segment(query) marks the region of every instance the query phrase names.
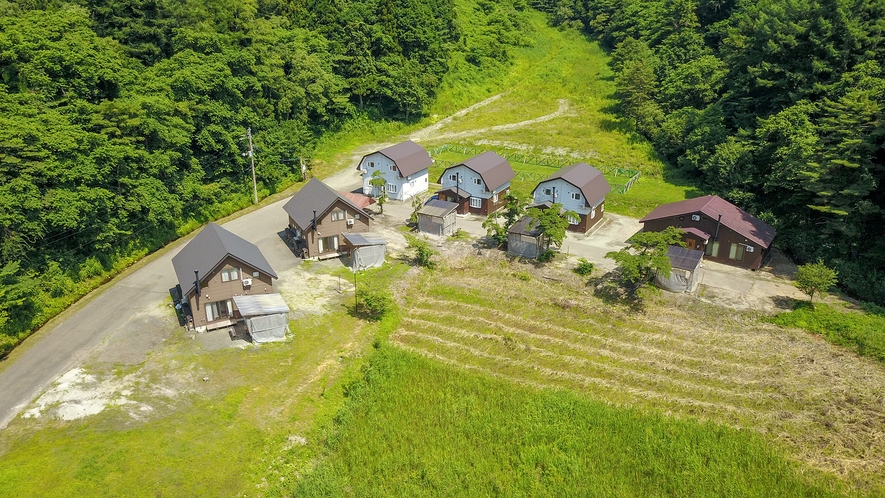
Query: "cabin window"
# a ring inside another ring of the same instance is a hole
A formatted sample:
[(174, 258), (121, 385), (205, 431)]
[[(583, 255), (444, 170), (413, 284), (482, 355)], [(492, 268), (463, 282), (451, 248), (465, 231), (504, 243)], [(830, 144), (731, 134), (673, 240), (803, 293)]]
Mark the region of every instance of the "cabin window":
[(595, 212), (596, 212), (595, 208), (591, 210), (590, 217), (591, 219), (595, 218)]
[(318, 239), (318, 252), (321, 253), (334, 251), (338, 251), (338, 235), (334, 236), (324, 237)]
[(449, 180), (457, 182), (457, 178), (458, 179), (456, 174), (450, 174), (448, 178)]
[(387, 192), (390, 193), (397, 193), (398, 189), (397, 185), (389, 183), (388, 183), (386, 187)]
[(604, 203), (599, 206), (600, 208), (600, 212), (604, 212)]
[(230, 268), (228, 269), (222, 270), (221, 274), (222, 282), (228, 282), (234, 280), (239, 280), (239, 268)]
[(482, 180), (478, 178), (474, 178), (473, 181), (474, 184), (477, 185), (482, 185)]
[(493, 202), (497, 203), (499, 198), (497, 193), (493, 197)]
[(375, 167), (374, 162), (370, 162), (369, 165), (370, 168), (374, 168)]
[(343, 209), (340, 209), (332, 211), (331, 216), (331, 221), (340, 221), (345, 219), (346, 215), (345, 211)]
[(231, 317), (233, 316), (232, 300), (214, 302), (205, 304), (207, 322), (211, 322), (219, 319)]
[(568, 215), (568, 220), (571, 225), (576, 225), (580, 223), (580, 219), (578, 216), (574, 216), (570, 215), (569, 217)]
[(744, 246), (733, 242), (730, 246), (729, 255), (729, 259), (738, 261), (742, 261), (744, 253)]
[(355, 219), (360, 219), (360, 214), (358, 213), (357, 212), (354, 216)]
[(469, 204), (471, 208), (481, 208), (482, 206), (482, 199), (478, 197), (471, 197), (469, 201)]
[(552, 189), (548, 188), (544, 189), (544, 195), (552, 195)]
[(252, 277), (255, 278), (259, 278), (260, 276), (260, 272), (256, 271), (252, 273)]
[(397, 167), (394, 165), (389, 165), (390, 172), (391, 171), (397, 172)]
[(713, 257), (718, 257), (719, 245), (719, 243), (720, 242), (716, 241), (709, 244), (707, 244), (706, 255)]
[(581, 194), (579, 193), (571, 193), (571, 199), (574, 200), (581, 200)]

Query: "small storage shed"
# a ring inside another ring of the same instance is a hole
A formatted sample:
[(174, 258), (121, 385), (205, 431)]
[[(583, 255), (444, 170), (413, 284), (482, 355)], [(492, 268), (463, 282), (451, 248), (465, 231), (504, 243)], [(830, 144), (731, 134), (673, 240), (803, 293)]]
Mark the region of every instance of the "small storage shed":
[(517, 256), (528, 258), (537, 258), (541, 253), (543, 245), (543, 239), (539, 227), (533, 226), (534, 218), (528, 216), (524, 216), (515, 223), (509, 228), (507, 236), (508, 244), (508, 253)]
[(440, 200), (431, 200), (424, 205), (418, 212), (418, 231), (434, 235), (443, 236), (449, 236), (454, 234), (455, 230), (456, 211), (458, 207), (457, 203)]
[(381, 236), (369, 233), (344, 233), (343, 236), (345, 244), (345, 248), (350, 254), (350, 263), (352, 270), (361, 270), (373, 267), (379, 267), (384, 263), (385, 259), (387, 241)]
[(668, 278), (658, 275), (655, 278), (655, 282), (658, 287), (673, 292), (694, 292), (699, 284), (701, 272), (700, 264), (703, 258), (703, 251), (694, 250), (676, 246), (670, 246), (667, 253), (671, 266), (671, 272)]
[(288, 315), (291, 310), (279, 294), (264, 294), (262, 295), (250, 295), (234, 296), (233, 299), (239, 312), (243, 316), (248, 331), (254, 342), (261, 343), (285, 340), (288, 329)]

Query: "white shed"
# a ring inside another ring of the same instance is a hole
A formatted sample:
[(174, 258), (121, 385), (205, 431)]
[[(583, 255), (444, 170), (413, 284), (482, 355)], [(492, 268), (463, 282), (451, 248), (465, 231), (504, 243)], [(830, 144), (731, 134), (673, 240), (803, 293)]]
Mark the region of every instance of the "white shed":
[(701, 262), (704, 254), (702, 250), (688, 249), (683, 247), (673, 246), (669, 246), (668, 255), (671, 265), (671, 272), (669, 277), (665, 278), (660, 275), (655, 276), (655, 281), (656, 285), (663, 289), (673, 292), (694, 292), (699, 284), (701, 273)]
[(387, 241), (381, 236), (369, 233), (342, 233), (345, 242), (345, 246), (349, 249), (350, 255), (350, 265), (353, 270), (361, 270), (373, 267), (379, 267), (385, 262), (386, 249)]

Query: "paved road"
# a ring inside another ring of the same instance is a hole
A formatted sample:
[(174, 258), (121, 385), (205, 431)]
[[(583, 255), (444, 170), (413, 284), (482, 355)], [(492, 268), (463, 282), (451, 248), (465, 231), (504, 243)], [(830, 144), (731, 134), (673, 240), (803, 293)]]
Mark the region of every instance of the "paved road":
[[(0, 374), (0, 429), (2, 429), (58, 376), (90, 359), (111, 363), (121, 361), (131, 363), (143, 362), (143, 354), (171, 334), (177, 326), (170, 311), (161, 311), (168, 300), (168, 291), (176, 282), (171, 260), (184, 244), (179, 242), (158, 258), (124, 278), (67, 318), (61, 320), (49, 331), (32, 340), (37, 341)], [(279, 275), (300, 263), (278, 235), (288, 222), (282, 207), (284, 199), (224, 224), (225, 228), (256, 244)], [(637, 221), (627, 217), (606, 214), (606, 219), (589, 235), (569, 235), (562, 249), (570, 255), (584, 257), (603, 269), (613, 269), (613, 261), (604, 258), (605, 253), (625, 246), (624, 241), (641, 228)], [(770, 295), (789, 294), (789, 285), (781, 281), (762, 280), (748, 272), (708, 262), (704, 283), (737, 294), (742, 294), (752, 289)], [(326, 180), (331, 187), (342, 190), (353, 190), (361, 185), (359, 173), (349, 168)], [(486, 235), (479, 218), (469, 216), (458, 219), (457, 226), (477, 237)], [(385, 208), (385, 214), (392, 219), (407, 219), (411, 212), (411, 203), (391, 202)], [(143, 352), (134, 358), (121, 356), (135, 342), (149, 347), (133, 348)], [(724, 296), (731, 303), (740, 296)]]
[[(158, 343), (170, 335), (177, 325), (169, 311), (158, 320), (153, 316), (144, 317), (144, 311), (161, 309), (169, 300), (169, 289), (177, 283), (171, 260), (183, 244), (183, 242), (120, 281), (44, 334), (20, 356), (0, 374), (0, 429), (4, 428), (19, 413), (57, 377), (80, 364), (94, 353), (102, 361), (101, 349), (116, 342), (135, 341)], [(282, 200), (224, 224), (225, 228), (258, 245), (278, 274), (291, 268), (299, 263), (277, 233), (286, 226), (287, 218), (281, 207), (286, 200)]]

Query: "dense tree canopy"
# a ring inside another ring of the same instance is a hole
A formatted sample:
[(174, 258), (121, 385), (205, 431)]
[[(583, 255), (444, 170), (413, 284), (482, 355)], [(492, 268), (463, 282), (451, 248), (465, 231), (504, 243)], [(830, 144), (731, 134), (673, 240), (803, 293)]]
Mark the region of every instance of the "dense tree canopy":
[(611, 47), (621, 110), (635, 122), (636, 131), (651, 140), (681, 176), (693, 178), (704, 190), (721, 195), (778, 227), (778, 243), (802, 262), (822, 258), (840, 271), (842, 285), (862, 298), (885, 303), (885, 123), (882, 119), (885, 97), (885, 3), (873, 0), (558, 0), (540, 3), (564, 26), (577, 26)]
[(424, 112), (456, 52), (469, 53), (475, 64), (507, 62), (506, 46), (515, 42), (520, 21), (519, 2), (480, 2), (480, 29), (462, 35), (452, 0), (37, 0), (0, 2), (0, 262), (4, 291), (0, 296), (0, 356), (39, 321), (41, 304), (68, 292), (81, 281), (100, 276), (121, 258), (157, 247), (176, 237), (182, 227), (192, 227), (250, 203), (251, 181), (243, 139), (247, 127), (252, 127), (257, 158), (259, 191), (265, 196), (301, 179), (301, 161), (309, 162), (315, 142), (326, 132), (338, 128), (360, 112), (387, 119), (410, 119)]

